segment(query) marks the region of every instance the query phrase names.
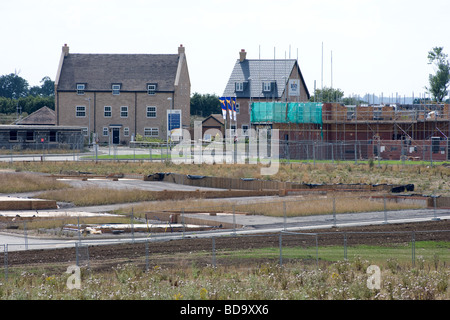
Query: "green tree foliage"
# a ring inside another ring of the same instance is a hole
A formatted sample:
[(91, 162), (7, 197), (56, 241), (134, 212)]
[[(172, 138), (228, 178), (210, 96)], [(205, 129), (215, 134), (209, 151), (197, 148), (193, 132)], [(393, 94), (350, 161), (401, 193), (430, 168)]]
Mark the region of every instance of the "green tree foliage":
[(194, 93), (191, 98), (190, 103), (190, 110), (191, 115), (197, 115), (205, 117), (209, 116), (210, 114), (221, 113), (219, 97), (213, 94), (204, 94)]
[(40, 81), (41, 86), (34, 86), (30, 88), (28, 82), (15, 73), (10, 73), (12, 74), (0, 76), (0, 113), (5, 114), (15, 113), (19, 111), (29, 114), (45, 106), (55, 110), (54, 91), (54, 82), (47, 76)]
[(28, 82), (17, 74), (15, 73), (10, 73), (12, 74), (0, 76), (0, 96), (12, 99), (17, 99), (28, 95)]
[(42, 86), (34, 86), (29, 89), (29, 95), (35, 96), (50, 97), (54, 97), (55, 92), (53, 91), (55, 90), (54, 85), (54, 81), (51, 80), (50, 77), (46, 76), (40, 81), (41, 85)]
[(343, 90), (325, 87), (323, 89), (316, 89), (314, 95), (310, 97), (310, 101), (312, 102), (316, 101), (317, 102), (337, 102), (341, 100), (344, 95), (344, 94)]
[(426, 88), (434, 98), (438, 102), (442, 102), (445, 97), (448, 93), (447, 88), (450, 81), (450, 65), (447, 59), (448, 55), (443, 52), (443, 47), (435, 47), (430, 51), (428, 53), (428, 64), (433, 65), (435, 74), (429, 74), (429, 82), (430, 86)]

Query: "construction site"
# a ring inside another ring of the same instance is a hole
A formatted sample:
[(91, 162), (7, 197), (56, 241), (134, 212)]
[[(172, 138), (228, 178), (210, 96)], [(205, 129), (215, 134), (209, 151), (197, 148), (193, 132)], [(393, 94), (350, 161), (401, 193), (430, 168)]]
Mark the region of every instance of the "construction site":
[(394, 104), (372, 105), (343, 105), (339, 103), (320, 103), (312, 102), (300, 103), (278, 102), (254, 102), (251, 109), (251, 124), (254, 129), (279, 129), (280, 158), (288, 159), (341, 160), (367, 160), (438, 161), (446, 161), (450, 159), (449, 154), (448, 138), (450, 134), (450, 117), (448, 104)]

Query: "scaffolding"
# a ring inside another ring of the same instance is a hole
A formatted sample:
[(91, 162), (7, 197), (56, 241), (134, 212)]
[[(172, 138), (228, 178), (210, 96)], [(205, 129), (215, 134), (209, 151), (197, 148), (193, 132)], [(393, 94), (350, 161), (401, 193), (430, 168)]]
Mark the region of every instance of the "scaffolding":
[(312, 124), (322, 124), (322, 103), (308, 102), (303, 103), (295, 102), (258, 102), (252, 103), (251, 110), (251, 123), (275, 123)]
[(279, 130), (280, 138), (285, 146), (287, 157), (297, 158), (293, 150), (307, 150), (316, 148), (320, 145), (323, 150), (324, 158), (334, 157), (338, 151), (342, 153), (344, 157), (363, 159), (373, 158), (392, 159), (423, 159), (450, 160), (449, 150), (450, 146), (450, 106), (446, 104), (425, 104), (403, 105), (399, 104), (381, 105), (344, 105), (337, 103), (314, 103), (258, 102), (252, 104), (251, 115), (251, 122), (253, 127), (267, 127)]

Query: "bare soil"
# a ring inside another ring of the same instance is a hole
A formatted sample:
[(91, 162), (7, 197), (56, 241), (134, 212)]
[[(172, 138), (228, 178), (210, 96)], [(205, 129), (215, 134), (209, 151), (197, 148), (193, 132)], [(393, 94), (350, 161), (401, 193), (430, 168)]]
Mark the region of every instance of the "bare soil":
[[(142, 243), (142, 242), (107, 245), (90, 246), (88, 250), (79, 248), (79, 261), (85, 261), (88, 254), (89, 267), (98, 270), (110, 269), (118, 264), (130, 262), (142, 265), (147, 263), (151, 265), (168, 266), (193, 265), (189, 257), (200, 257), (204, 252), (204, 258), (195, 262), (202, 264), (211, 264), (213, 243), (211, 238), (187, 238), (180, 240)], [(410, 242), (413, 236), (415, 241), (450, 241), (450, 220), (441, 220), (428, 222), (374, 225), (373, 226), (337, 228), (317, 230), (301, 231), (312, 235), (296, 235), (282, 234), (282, 241), (283, 247), (304, 245), (313, 247), (317, 238), (313, 235), (318, 233), (317, 239), (319, 246), (336, 245), (343, 245), (344, 235), (349, 246), (358, 244), (375, 245), (390, 245)], [(17, 267), (37, 267), (41, 266), (45, 268), (53, 267), (58, 268), (76, 263), (75, 247), (69, 248), (8, 252), (7, 258), (9, 267), (13, 269)], [(217, 251), (272, 247), (278, 248), (281, 234), (276, 234), (262, 234), (251, 236), (236, 236), (215, 238), (214, 246)], [(149, 261), (144, 260), (148, 251)], [(4, 260), (3, 253), (0, 253), (0, 259)], [(252, 262), (246, 260), (246, 265)], [(252, 261), (257, 263), (262, 261)]]

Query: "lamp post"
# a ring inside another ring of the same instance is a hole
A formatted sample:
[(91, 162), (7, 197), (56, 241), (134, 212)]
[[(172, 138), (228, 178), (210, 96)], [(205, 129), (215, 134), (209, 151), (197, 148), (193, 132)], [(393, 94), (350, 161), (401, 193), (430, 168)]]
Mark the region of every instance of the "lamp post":
[[(169, 117), (168, 115), (167, 124), (167, 156), (168, 158), (169, 146), (169, 142), (170, 144), (170, 151), (171, 149), (171, 135), (172, 135), (170, 127)], [(170, 110), (173, 110), (173, 101), (172, 97), (168, 97), (167, 100), (169, 101), (170, 105)]]
[(88, 119), (89, 119), (88, 126), (88, 136), (89, 146), (91, 143), (91, 99), (90, 97), (85, 99), (85, 100), (89, 101), (89, 112), (88, 110), (89, 114)]

